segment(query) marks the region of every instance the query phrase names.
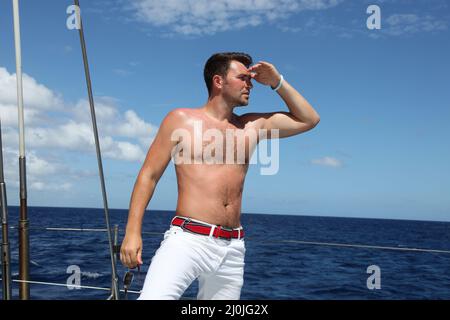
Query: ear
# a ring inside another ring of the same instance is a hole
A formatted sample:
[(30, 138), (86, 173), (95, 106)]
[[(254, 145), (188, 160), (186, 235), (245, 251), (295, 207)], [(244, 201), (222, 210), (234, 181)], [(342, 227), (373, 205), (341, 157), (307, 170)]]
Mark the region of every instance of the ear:
[(212, 80), (213, 86), (219, 89), (222, 89), (223, 85), (223, 78), (219, 75), (214, 75)]

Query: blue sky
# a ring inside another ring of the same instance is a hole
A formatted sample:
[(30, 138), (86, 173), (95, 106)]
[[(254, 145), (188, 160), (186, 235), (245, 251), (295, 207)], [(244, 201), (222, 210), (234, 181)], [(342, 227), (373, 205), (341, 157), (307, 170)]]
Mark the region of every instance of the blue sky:
[[(394, 0), (375, 1), (323, 0), (184, 1), (140, 0), (84, 1), (81, 5), (100, 131), (109, 204), (111, 208), (127, 208), (133, 185), (143, 159), (161, 121), (170, 110), (180, 107), (199, 107), (206, 102), (207, 94), (202, 75), (204, 63), (211, 54), (221, 51), (245, 51), (255, 59), (272, 62), (286, 79), (304, 95), (320, 114), (321, 122), (313, 131), (280, 141), (280, 169), (275, 176), (260, 175), (260, 165), (252, 165), (246, 178), (242, 212), (450, 221), (450, 150), (445, 142), (450, 135), (450, 79), (449, 6), (445, 0), (424, 1)], [(76, 30), (68, 30), (66, 9), (73, 2), (64, 0), (22, 1), (21, 16), (29, 205), (49, 206), (102, 207), (78, 34)], [(11, 1), (1, 0), (0, 5), (0, 112), (2, 123), (8, 204), (18, 205), (18, 142), (15, 82), (15, 66)], [(148, 209), (174, 210), (176, 205), (176, 176), (171, 163), (160, 182)], [(266, 87), (256, 84), (248, 107), (236, 110), (237, 113), (288, 110), (279, 96)], [(366, 26), (367, 6), (377, 4), (381, 10), (381, 30), (369, 30)]]

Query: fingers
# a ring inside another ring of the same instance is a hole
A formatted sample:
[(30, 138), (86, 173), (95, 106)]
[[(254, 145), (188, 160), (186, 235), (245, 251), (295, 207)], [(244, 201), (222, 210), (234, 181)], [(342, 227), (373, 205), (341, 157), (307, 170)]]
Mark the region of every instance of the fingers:
[(123, 265), (124, 263), (124, 258), (121, 250), (120, 255), (120, 260), (122, 263)]
[(259, 61), (258, 64), (262, 66), (271, 68), (274, 67), (273, 64), (270, 63), (265, 61)]
[[(137, 258), (135, 253), (131, 250), (123, 248), (121, 248), (120, 257), (120, 259), (123, 265), (131, 269), (135, 268), (137, 264)], [(139, 252), (139, 261), (143, 261), (142, 260)]]
[(126, 257), (125, 261), (125, 265), (129, 268), (132, 269), (136, 267), (136, 260), (135, 256), (134, 256), (131, 254), (127, 254)]
[(274, 66), (267, 62), (261, 61), (247, 69), (251, 73), (251, 77), (253, 78), (258, 75), (265, 74), (269, 75), (275, 72), (276, 72), (276, 70)]
[(279, 73), (273, 64), (265, 61), (259, 61), (259, 62), (247, 69), (250, 73), (251, 78), (264, 85), (269, 85), (273, 87), (279, 82), (280, 77)]
[(267, 62), (263, 61), (259, 61), (259, 62), (250, 67), (249, 70), (252, 70), (258, 68), (265, 67), (269, 67), (273, 66), (273, 65)]
[(263, 65), (260, 63), (258, 63), (254, 65), (249, 68), (248, 67), (248, 71), (252, 71), (261, 67)]
[(135, 268), (138, 265), (142, 264), (142, 256), (141, 258), (142, 250), (142, 240), (140, 235), (131, 234), (133, 235), (126, 235), (122, 243), (120, 253), (120, 259), (123, 265), (131, 269)]
[(125, 251), (122, 245), (120, 255), (120, 259), (123, 265), (127, 267), (128, 267), (128, 266), (130, 262), (129, 258), (126, 252), (126, 249)]

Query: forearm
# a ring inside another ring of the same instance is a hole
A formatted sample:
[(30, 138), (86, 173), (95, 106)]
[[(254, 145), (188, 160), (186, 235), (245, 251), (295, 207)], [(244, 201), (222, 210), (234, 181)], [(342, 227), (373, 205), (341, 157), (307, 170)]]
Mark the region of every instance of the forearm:
[(134, 187), (130, 202), (130, 205), (128, 219), (126, 230), (127, 233), (135, 233), (140, 234), (142, 229), (143, 216), (150, 200), (152, 196), (157, 183), (155, 179), (148, 178), (143, 175), (139, 175)]
[(277, 91), (280, 96), (285, 102), (289, 109), (291, 114), (296, 117), (299, 121), (307, 123), (312, 123), (314, 124), (318, 122), (320, 118), (318, 114), (305, 98), (294, 88), (285, 80), (284, 80), (281, 88)]
[[(278, 93), (285, 102), (290, 110), (290, 114), (303, 123), (311, 124), (314, 126), (319, 122), (320, 118), (318, 114), (303, 96), (286, 81), (284, 79), (281, 86), (277, 91)], [(248, 69), (254, 79), (264, 85), (269, 85), (273, 88), (277, 88), (281, 78), (280, 74), (276, 69), (274, 65), (264, 61), (261, 61)]]

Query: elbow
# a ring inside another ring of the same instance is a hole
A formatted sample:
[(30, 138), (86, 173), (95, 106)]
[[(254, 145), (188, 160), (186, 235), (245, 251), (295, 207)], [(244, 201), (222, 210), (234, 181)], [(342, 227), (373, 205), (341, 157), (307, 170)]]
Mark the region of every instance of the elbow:
[(320, 116), (316, 116), (318, 117), (315, 119), (315, 125), (313, 126), (316, 126), (320, 121)]
[(318, 116), (313, 119), (312, 120), (310, 123), (311, 124), (311, 128), (314, 128), (320, 121), (320, 117)]

